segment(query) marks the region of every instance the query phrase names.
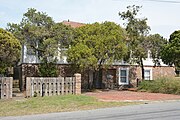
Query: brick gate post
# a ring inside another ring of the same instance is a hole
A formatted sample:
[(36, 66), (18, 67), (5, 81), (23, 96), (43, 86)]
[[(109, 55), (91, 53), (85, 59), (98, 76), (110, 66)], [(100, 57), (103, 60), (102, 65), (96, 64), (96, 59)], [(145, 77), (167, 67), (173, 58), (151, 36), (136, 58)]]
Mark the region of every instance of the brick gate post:
[(77, 95), (81, 94), (81, 74), (77, 73), (75, 75), (74, 73), (75, 79), (75, 95)]

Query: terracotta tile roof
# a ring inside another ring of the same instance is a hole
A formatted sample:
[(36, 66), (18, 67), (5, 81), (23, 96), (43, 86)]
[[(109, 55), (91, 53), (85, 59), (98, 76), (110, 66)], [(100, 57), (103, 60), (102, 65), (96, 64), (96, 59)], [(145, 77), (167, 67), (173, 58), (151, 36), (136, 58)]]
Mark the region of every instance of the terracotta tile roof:
[(66, 25), (70, 25), (71, 27), (76, 28), (83, 26), (87, 25), (86, 24), (72, 21), (67, 20), (69, 21), (64, 20), (66, 21), (61, 22)]

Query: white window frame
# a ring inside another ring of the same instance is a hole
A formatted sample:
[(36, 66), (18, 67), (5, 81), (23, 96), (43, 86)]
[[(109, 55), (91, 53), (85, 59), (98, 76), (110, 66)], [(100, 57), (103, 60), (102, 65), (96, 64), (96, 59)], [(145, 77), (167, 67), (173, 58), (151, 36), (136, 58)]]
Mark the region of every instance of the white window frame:
[[(118, 75), (119, 79), (119, 83), (118, 81), (119, 85), (129, 85), (129, 68), (119, 68), (119, 77)], [(121, 82), (121, 70), (126, 70), (126, 82)]]
[(150, 71), (150, 79), (148, 80), (154, 80), (153, 79), (152, 72), (152, 68), (145, 67), (144, 70), (144, 80), (147, 80), (149, 79), (145, 79), (145, 72), (146, 70)]

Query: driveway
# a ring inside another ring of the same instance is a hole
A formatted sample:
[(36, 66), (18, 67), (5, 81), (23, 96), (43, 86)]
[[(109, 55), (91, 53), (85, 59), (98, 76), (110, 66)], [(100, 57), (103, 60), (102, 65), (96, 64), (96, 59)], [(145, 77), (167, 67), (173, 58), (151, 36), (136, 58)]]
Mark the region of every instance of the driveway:
[(93, 96), (101, 100), (106, 101), (157, 101), (174, 100), (180, 100), (180, 95), (164, 94), (158, 93), (154, 93), (140, 92), (124, 91), (115, 91), (111, 90), (113, 91), (104, 91), (94, 92), (90, 92), (84, 93), (86, 94), (84, 95)]

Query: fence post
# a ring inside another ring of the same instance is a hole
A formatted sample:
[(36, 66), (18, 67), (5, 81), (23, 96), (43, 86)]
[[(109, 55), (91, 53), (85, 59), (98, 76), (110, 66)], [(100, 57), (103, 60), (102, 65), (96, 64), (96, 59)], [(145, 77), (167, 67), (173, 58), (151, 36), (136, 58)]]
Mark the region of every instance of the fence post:
[(81, 94), (81, 74), (77, 73), (75, 75), (74, 73), (75, 79), (75, 93), (76, 95)]
[(13, 88), (13, 77), (10, 77), (9, 82), (9, 98), (12, 98)]
[(26, 77), (26, 95), (24, 96), (28, 97), (32, 97), (32, 94), (31, 91), (32, 93), (31, 88), (31, 78), (30, 77)]
[(13, 78), (11, 77), (0, 77), (0, 99), (7, 99), (12, 98), (12, 90)]
[(0, 77), (0, 99), (3, 99), (4, 97), (4, 81), (2, 77)]

